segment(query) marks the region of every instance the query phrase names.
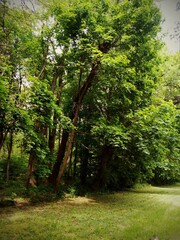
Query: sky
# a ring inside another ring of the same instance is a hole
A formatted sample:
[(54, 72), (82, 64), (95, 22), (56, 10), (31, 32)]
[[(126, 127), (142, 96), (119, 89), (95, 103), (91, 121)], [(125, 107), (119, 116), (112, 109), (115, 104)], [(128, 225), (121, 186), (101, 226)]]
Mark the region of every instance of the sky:
[[(157, 5), (158, 5), (162, 13), (162, 15), (165, 21), (162, 24), (162, 34), (166, 36), (163, 37), (163, 40), (166, 44), (169, 52), (172, 53), (174, 53), (180, 51), (180, 0), (160, 0), (162, 1), (157, 1)], [(175, 34), (176, 33), (176, 37), (172, 38), (172, 34), (174, 36)], [(176, 27), (179, 26), (178, 28)], [(178, 7), (178, 11), (177, 9)]]

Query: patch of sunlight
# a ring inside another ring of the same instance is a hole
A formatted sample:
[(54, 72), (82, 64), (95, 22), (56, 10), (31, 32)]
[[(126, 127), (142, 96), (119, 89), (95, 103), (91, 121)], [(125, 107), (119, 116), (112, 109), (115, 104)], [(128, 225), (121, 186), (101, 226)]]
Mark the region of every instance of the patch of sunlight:
[(85, 197), (76, 197), (74, 198), (67, 198), (63, 201), (66, 203), (79, 204), (97, 204), (95, 200), (91, 198)]
[(162, 194), (160, 199), (159, 197), (159, 201), (162, 202), (170, 204), (177, 207), (180, 207), (180, 195), (166, 195), (162, 196)]
[(163, 187), (149, 186), (144, 186), (146, 187), (132, 189), (132, 191), (143, 193), (157, 194), (161, 194), (180, 195), (180, 187), (178, 186), (167, 186), (165, 187), (161, 186)]

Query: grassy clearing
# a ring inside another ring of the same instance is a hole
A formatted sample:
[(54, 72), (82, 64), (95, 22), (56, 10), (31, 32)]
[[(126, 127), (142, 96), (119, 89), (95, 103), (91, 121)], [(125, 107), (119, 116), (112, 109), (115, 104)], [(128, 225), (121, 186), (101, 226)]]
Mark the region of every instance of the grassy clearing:
[(20, 207), (14, 207), (4, 208), (0, 210), (1, 215), (0, 226), (0, 239), (7, 240), (11, 239), (16, 240), (67, 240), (117, 240), (149, 240), (155, 235), (159, 236), (159, 240), (180, 240), (180, 186), (173, 188), (161, 188), (147, 187), (131, 192), (123, 192), (106, 195), (97, 195), (89, 197), (83, 197), (71, 198), (52, 203), (32, 206)]

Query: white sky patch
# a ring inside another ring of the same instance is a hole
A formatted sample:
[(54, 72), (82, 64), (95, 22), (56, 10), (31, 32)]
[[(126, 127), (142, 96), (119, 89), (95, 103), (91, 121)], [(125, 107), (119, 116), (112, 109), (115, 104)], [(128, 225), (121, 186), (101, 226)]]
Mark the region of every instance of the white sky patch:
[(22, 7), (32, 9), (32, 11), (35, 11), (37, 7), (37, 3), (36, 5), (35, 0), (11, 0), (9, 1), (11, 5), (18, 6), (20, 6), (21, 4)]
[[(160, 0), (162, 1), (158, 1), (157, 5), (158, 5), (162, 13), (164, 20), (165, 20), (162, 25), (162, 34), (164, 35), (163, 40), (165, 42), (170, 53), (174, 53), (180, 51), (180, 0)], [(176, 8), (179, 6), (179, 9)]]

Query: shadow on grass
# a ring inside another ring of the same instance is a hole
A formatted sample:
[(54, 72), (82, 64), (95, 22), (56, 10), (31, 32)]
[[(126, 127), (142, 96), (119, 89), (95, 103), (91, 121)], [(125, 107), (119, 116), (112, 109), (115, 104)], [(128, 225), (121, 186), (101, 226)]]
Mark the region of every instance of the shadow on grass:
[[(134, 201), (137, 201), (137, 195), (139, 195), (138, 200), (140, 196), (139, 194), (146, 194), (142, 196), (142, 202), (150, 195), (161, 195), (166, 196), (175, 195), (180, 196), (180, 185), (176, 185), (174, 186), (162, 186), (164, 187), (145, 186), (145, 187), (129, 189), (125, 191), (116, 192), (112, 193), (92, 193), (85, 196), (72, 196), (67, 194), (62, 197), (58, 197), (53, 194), (53, 197), (49, 196), (49, 198), (43, 201), (43, 193), (41, 197), (41, 201), (31, 201), (30, 198), (14, 198), (13, 200), (10, 198), (4, 198), (8, 205), (4, 204), (0, 204), (0, 215), (5, 214), (12, 214), (18, 211), (30, 211), (33, 209), (44, 208), (58, 205), (63, 207), (64, 206), (76, 206), (80, 205), (83, 206), (103, 204), (105, 207), (110, 205), (113, 207), (117, 205), (122, 207), (127, 206), (131, 207), (134, 205)], [(131, 195), (131, 197), (128, 196)]]

